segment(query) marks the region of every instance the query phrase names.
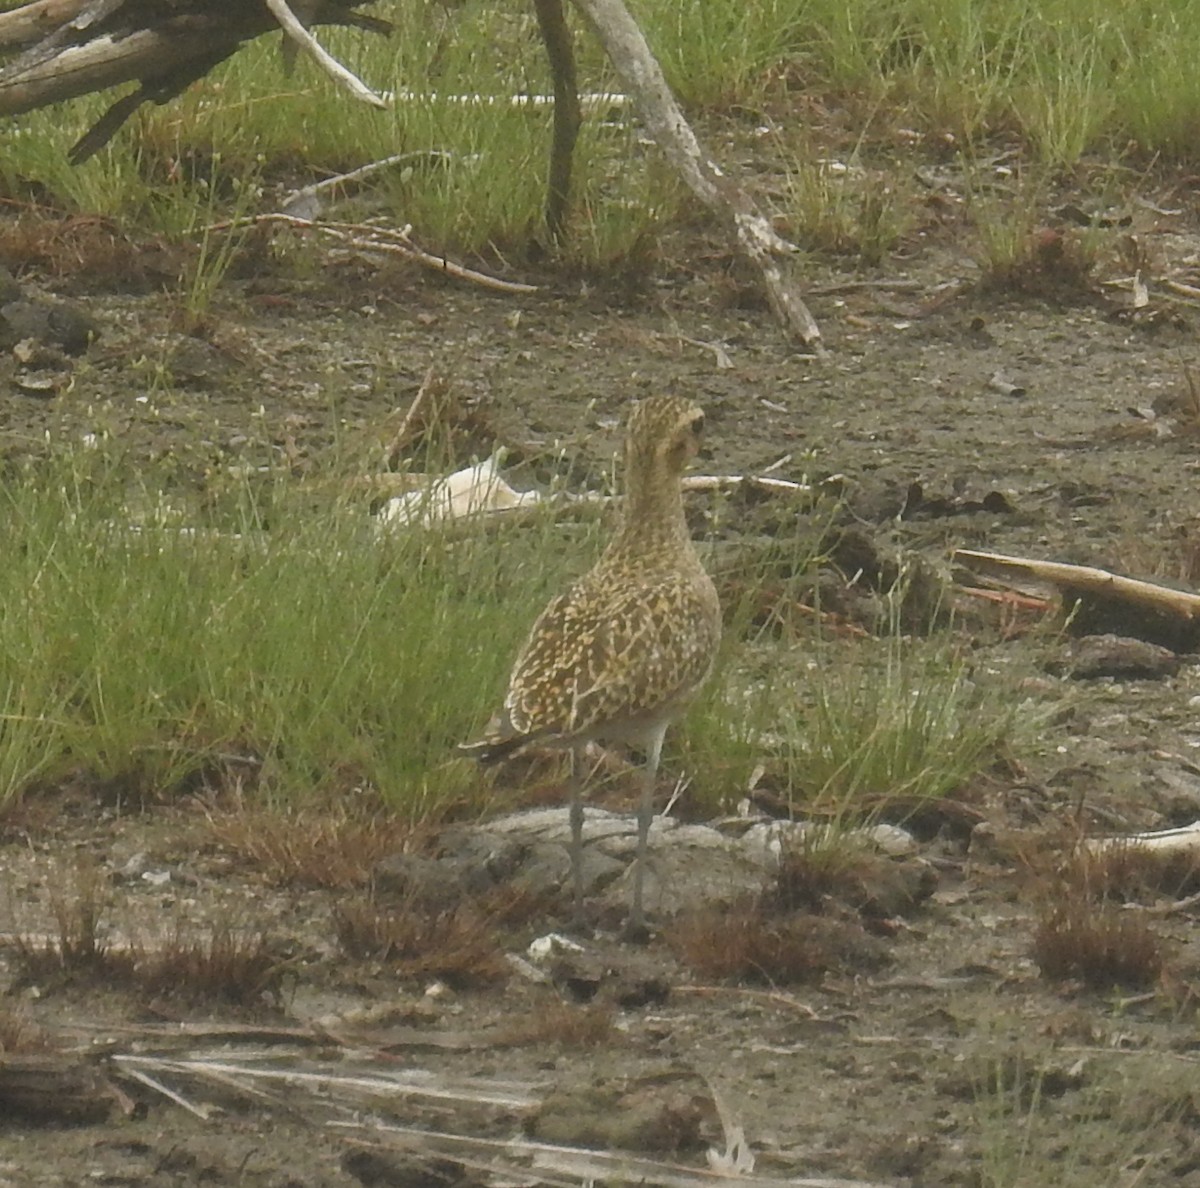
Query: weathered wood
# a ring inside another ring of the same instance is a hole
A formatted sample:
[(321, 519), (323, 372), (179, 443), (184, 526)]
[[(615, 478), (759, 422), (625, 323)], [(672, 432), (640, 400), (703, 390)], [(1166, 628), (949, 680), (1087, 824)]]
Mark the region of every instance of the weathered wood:
[(679, 107), (641, 31), (622, 0), (572, 0), (602, 44), (649, 133), (690, 190), (724, 226), (739, 250), (761, 275), (772, 308), (783, 324), (806, 344), (819, 349), (821, 332), (799, 293), (787, 259), (796, 255), (796, 248), (777, 234), (744, 190), (731, 179), (707, 156)]
[(179, 68), (199, 58), (207, 61), (219, 47), (225, 50), (221, 58), (233, 53), (241, 42), (209, 29), (205, 20), (184, 16), (163, 23), (156, 28), (132, 32), (120, 38), (106, 35), (77, 46), (66, 47), (53, 56), (22, 71), (0, 71), (0, 115), (16, 115), (148, 76), (168, 78)]
[(1055, 595), (1071, 615), (1072, 630), (1081, 633), (1115, 632), (1164, 645), (1176, 651), (1200, 648), (1200, 595), (1086, 566), (964, 549), (953, 552), (952, 559), (993, 584), (1026, 594)]
[(11, 11), (0, 13), (0, 48), (15, 45), (28, 45), (47, 37), (76, 16), (85, 7), (87, 0), (39, 0)]
[(566, 23), (562, 0), (534, 0), (539, 26), (551, 67), (554, 92), (554, 119), (549, 171), (546, 219), (549, 232), (556, 240), (563, 236), (570, 200), (574, 150), (582, 120), (571, 35)]
[[(140, 89), (118, 99), (69, 153), (76, 164), (99, 150), (144, 101), (165, 104), (252, 38), (285, 25), (292, 39), (315, 49), (303, 26), (310, 24), (342, 24), (382, 31), (388, 24), (357, 11), (371, 0), (294, 0), (304, 19), (299, 21), (284, 0), (37, 0), (0, 17), (0, 47), (32, 46), (0, 72), (0, 116), (17, 114), (135, 80)], [(820, 331), (801, 295), (795, 271), (796, 248), (777, 234), (746, 192), (708, 157), (678, 106), (640, 29), (621, 0), (572, 0), (603, 45), (650, 134), (684, 182), (722, 224), (739, 253), (758, 271), (773, 311), (786, 328), (808, 346), (821, 350)], [(581, 120), (573, 51), (561, 0), (533, 0), (554, 78), (555, 112), (546, 213), (548, 227), (555, 238), (563, 234), (570, 200), (573, 152)], [(381, 101), (340, 66), (333, 73), (368, 101)], [(319, 52), (325, 69), (332, 61)]]
[[(97, 152), (143, 102), (166, 103), (253, 38), (280, 28), (265, 0), (89, 0), (41, 0), (0, 17), (0, 47), (30, 47), (0, 70), (0, 115), (14, 115), (133, 81), (141, 82), (140, 89), (117, 100), (72, 150), (69, 158), (76, 164)], [(317, 0), (305, 14), (313, 24), (351, 25), (381, 33), (391, 26), (357, 10), (373, 0)], [(38, 40), (51, 20), (61, 22)]]

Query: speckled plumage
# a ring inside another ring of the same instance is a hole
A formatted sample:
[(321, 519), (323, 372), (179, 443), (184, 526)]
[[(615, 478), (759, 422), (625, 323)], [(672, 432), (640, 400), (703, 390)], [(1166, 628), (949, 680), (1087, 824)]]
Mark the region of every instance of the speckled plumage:
[(502, 714), (479, 742), (463, 748), (488, 763), (533, 741), (571, 747), (575, 755), (572, 795), (573, 854), (579, 895), (582, 815), (578, 781), (581, 747), (590, 740), (631, 742), (647, 751), (646, 783), (639, 819), (639, 852), (631, 925), (641, 927), (641, 884), (653, 786), (665, 729), (709, 675), (720, 638), (721, 624), (717, 593), (692, 544), (684, 516), (680, 477), (699, 447), (704, 415), (696, 405), (679, 397), (659, 396), (639, 401), (630, 415), (626, 442), (625, 493), (620, 526), (596, 566), (550, 602), (536, 621), (512, 671)]

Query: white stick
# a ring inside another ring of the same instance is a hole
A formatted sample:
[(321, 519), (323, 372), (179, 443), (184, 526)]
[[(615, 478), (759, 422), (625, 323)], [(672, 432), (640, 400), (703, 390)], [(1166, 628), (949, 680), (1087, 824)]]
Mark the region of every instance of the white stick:
[(373, 91), (355, 75), (330, 55), (296, 17), (285, 0), (266, 0), (268, 9), (276, 19), (287, 36), (310, 54), (321, 68), (355, 97), (380, 109), (384, 109), (389, 105), (380, 95)]

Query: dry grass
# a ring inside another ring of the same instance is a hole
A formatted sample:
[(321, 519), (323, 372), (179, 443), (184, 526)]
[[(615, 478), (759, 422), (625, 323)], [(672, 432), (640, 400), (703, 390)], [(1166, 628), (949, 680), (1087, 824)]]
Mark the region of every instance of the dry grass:
[(1032, 956), (1044, 977), (1057, 980), (1075, 979), (1096, 990), (1115, 987), (1144, 988), (1156, 985), (1163, 976), (1166, 963), (1166, 946), (1144, 917), (1111, 904), (1097, 905), (1078, 897), (1050, 904), (1040, 913), (1033, 940)]
[(490, 920), (477, 908), (467, 902), (447, 911), (419, 912), (414, 904), (383, 907), (366, 897), (340, 904), (335, 912), (335, 930), (341, 950), (352, 959), (384, 962), (402, 977), (442, 979), (456, 988), (493, 984), (507, 977), (508, 966)]
[(261, 926), (242, 926), (230, 921), (217, 921), (198, 929), (178, 922), (162, 941), (149, 943), (140, 937), (116, 943), (108, 936), (111, 905), (108, 878), (93, 862), (79, 863), (50, 902), (57, 935), (46, 937), (18, 936), (11, 944), (22, 981), (27, 983), (92, 984), (133, 993), (144, 999), (172, 998), (195, 1004), (219, 1004), (245, 1007), (259, 1004), (267, 996), (279, 1003), (281, 978), (288, 965)]
[(868, 936), (857, 921), (797, 912), (778, 917), (760, 900), (748, 900), (726, 909), (710, 907), (683, 914), (667, 932), (667, 941), (677, 957), (702, 976), (719, 981), (748, 981), (777, 986), (815, 981), (831, 970), (877, 967), (883, 960), (882, 944)]
[(281, 1001), (281, 982), (289, 964), (263, 930), (218, 921), (199, 930), (179, 925), (159, 944), (151, 945), (140, 939), (118, 946), (98, 939), (80, 944), (79, 921), (86, 910), (70, 917), (70, 930), (53, 939), (17, 938), (13, 946), (23, 981), (89, 984), (131, 993), (144, 1000), (168, 999), (194, 1005), (220, 1005), (244, 1008), (257, 1006), (268, 1000), (278, 1007)]
[(251, 863), (275, 886), (344, 890), (367, 886), (377, 862), (391, 854), (411, 851), (416, 830), (411, 821), (379, 811), (357, 812), (345, 809), (271, 809), (251, 807), (240, 801), (231, 808), (210, 808), (206, 818), (216, 842)]
[(1153, 928), (1146, 913), (1130, 905), (1168, 890), (1173, 895), (1193, 885), (1196, 874), (1193, 863), (1174, 858), (1165, 861), (1143, 847), (1116, 846), (1094, 854), (1078, 846), (1064, 864), (1045, 854), (1032, 864), (1037, 915), (1031, 953), (1044, 978), (1073, 979), (1095, 989), (1114, 987), (1143, 988), (1161, 983), (1167, 968), (1167, 945)]
[(25, 1009), (18, 1005), (7, 1005), (0, 1009), (0, 1059), (6, 1056), (44, 1052), (53, 1049), (50, 1039), (46, 1032), (30, 1019)]
[(1109, 846), (1099, 852), (1080, 851), (1063, 872), (1063, 877), (1073, 890), (1088, 898), (1136, 902), (1163, 896), (1173, 899), (1200, 892), (1200, 864), (1194, 854), (1180, 852), (1166, 853), (1131, 844)]
[(1008, 253), (999, 253), (988, 260), (982, 276), (983, 286), (990, 290), (1001, 290), (1058, 300), (1077, 299), (1091, 290), (1096, 259), (1095, 252), (1078, 232), (1040, 226), (1031, 233), (1015, 239)]
[(55, 921), (58, 936), (38, 938), (19, 936), (13, 942), (14, 951), (26, 977), (31, 980), (91, 973), (108, 976), (128, 971), (131, 960), (127, 951), (112, 948), (104, 935), (103, 917), (109, 906), (109, 881), (95, 862), (80, 859), (71, 870), (60, 870), (50, 900), (50, 909)]
[(505, 1030), (502, 1035), (502, 1042), (516, 1046), (532, 1046), (553, 1045), (560, 1048), (585, 1049), (612, 1044), (620, 1040), (621, 1034), (615, 1030), (616, 1011), (610, 1003), (571, 1004), (555, 998), (538, 1005), (538, 1009)]
[(793, 846), (783, 854), (772, 896), (780, 910), (821, 912), (832, 903), (865, 917), (891, 916), (911, 910), (926, 898), (936, 881), (931, 870), (902, 862), (859, 845)]
[(136, 240), (123, 230), (116, 219), (87, 215), (64, 217), (60, 212), (32, 205), (14, 219), (0, 221), (0, 264), (21, 268), (33, 267), (43, 274), (78, 291), (122, 291), (157, 288), (178, 278), (181, 254), (158, 240)]
[(192, 1003), (221, 1004), (240, 1007), (252, 1007), (269, 1000), (281, 1006), (281, 982), (291, 963), (280, 951), (281, 946), (272, 940), (261, 927), (240, 927), (228, 921), (217, 921), (199, 931), (177, 926), (161, 947), (153, 951), (139, 950), (133, 974), (139, 993), (154, 997), (181, 998)]

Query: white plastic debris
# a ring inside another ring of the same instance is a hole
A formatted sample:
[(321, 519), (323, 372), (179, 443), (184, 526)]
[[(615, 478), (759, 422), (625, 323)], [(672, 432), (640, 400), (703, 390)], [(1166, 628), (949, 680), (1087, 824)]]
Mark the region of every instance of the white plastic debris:
[(440, 479), (428, 476), (424, 485), (388, 501), (379, 512), (380, 523), (387, 527), (410, 525), (428, 526), (438, 522), (536, 503), (542, 498), (537, 492), (517, 492), (499, 476), (497, 456), (493, 455), (484, 461)]

